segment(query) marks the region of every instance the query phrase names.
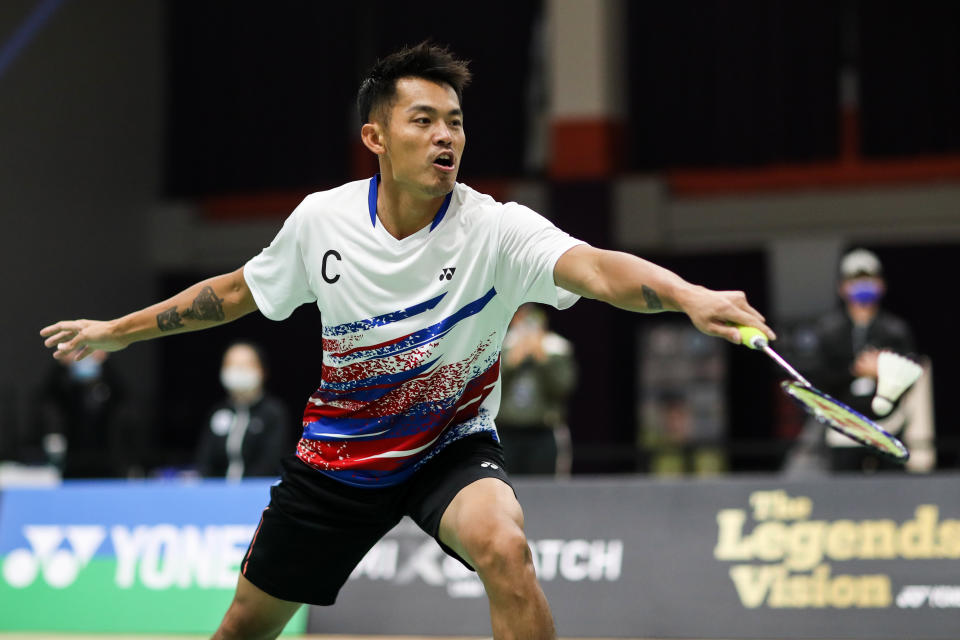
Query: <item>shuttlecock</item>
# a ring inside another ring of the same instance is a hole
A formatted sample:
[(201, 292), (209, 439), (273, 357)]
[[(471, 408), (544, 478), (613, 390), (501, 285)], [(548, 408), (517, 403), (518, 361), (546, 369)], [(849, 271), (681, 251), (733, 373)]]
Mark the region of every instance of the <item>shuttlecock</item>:
[(891, 411), (895, 402), (920, 376), (923, 370), (921, 366), (912, 360), (891, 351), (883, 350), (878, 356), (878, 367), (877, 390), (871, 404), (873, 411), (879, 416), (885, 416)]

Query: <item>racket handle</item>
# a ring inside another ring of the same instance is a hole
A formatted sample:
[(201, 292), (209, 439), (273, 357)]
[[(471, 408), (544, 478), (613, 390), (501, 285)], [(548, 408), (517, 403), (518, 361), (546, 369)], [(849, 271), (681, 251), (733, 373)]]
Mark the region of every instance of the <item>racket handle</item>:
[(755, 350), (761, 350), (768, 345), (768, 340), (765, 334), (758, 329), (742, 325), (736, 325), (739, 331), (741, 340), (741, 344)]

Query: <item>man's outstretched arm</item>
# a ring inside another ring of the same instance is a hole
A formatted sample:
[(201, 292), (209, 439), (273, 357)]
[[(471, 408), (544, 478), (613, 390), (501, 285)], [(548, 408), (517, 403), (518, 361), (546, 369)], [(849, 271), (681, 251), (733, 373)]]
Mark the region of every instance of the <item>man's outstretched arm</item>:
[(748, 325), (762, 330), (771, 339), (775, 338), (773, 331), (766, 325), (764, 317), (749, 305), (743, 292), (735, 291), (715, 291), (687, 282), (672, 272), (650, 262), (626, 253), (598, 249), (585, 245), (579, 245), (566, 252), (558, 261), (554, 270), (554, 278), (557, 285), (584, 297), (600, 300), (626, 310), (648, 313), (666, 311), (681, 311), (687, 314), (698, 329), (706, 334), (724, 338), (735, 343), (740, 344), (740, 334), (731, 324)]
[(57, 348), (53, 356), (58, 360), (81, 359), (94, 350), (118, 351), (135, 342), (173, 334), (208, 328), (232, 321), (257, 309), (252, 295), (243, 277), (243, 267), (233, 272), (213, 277), (198, 283), (164, 301), (114, 320), (104, 321), (84, 320), (60, 321), (41, 330), (40, 335), (45, 338), (44, 346)]

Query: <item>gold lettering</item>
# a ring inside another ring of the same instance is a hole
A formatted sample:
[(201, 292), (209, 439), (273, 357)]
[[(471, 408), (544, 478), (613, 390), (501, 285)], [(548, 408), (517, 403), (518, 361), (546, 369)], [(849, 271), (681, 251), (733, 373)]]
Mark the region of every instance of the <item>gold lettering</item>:
[(864, 575), (859, 577), (859, 591), (857, 599), (857, 606), (861, 608), (882, 608), (889, 607), (892, 602), (892, 591), (889, 576), (876, 574), (878, 575)]
[(790, 502), (792, 502), (791, 515), (793, 519), (801, 520), (809, 518), (812, 513), (813, 502), (809, 497), (803, 496), (798, 496)]
[[(789, 586), (790, 602), (784, 606), (800, 608), (805, 608), (809, 606), (812, 594), (811, 584), (812, 582), (808, 576), (802, 575), (792, 575), (785, 581)], [(774, 607), (771, 596), (770, 605)]]
[(827, 532), (824, 546), (824, 550), (827, 556), (834, 560), (847, 560), (853, 558), (857, 550), (856, 542), (858, 528), (852, 520), (838, 520), (831, 524)]
[(937, 550), (937, 557), (950, 558), (956, 558), (960, 557), (960, 520), (945, 520), (940, 525), (938, 529), (938, 538), (939, 542)]
[(830, 603), (833, 607), (840, 608), (848, 608), (854, 603), (856, 595), (855, 583), (853, 577), (848, 575), (842, 575), (836, 577), (830, 585), (829, 596)]
[(773, 609), (790, 608), (878, 608), (889, 607), (892, 602), (892, 591), (889, 577), (884, 575), (831, 575), (830, 564), (820, 564), (809, 574), (790, 574), (784, 565), (737, 565), (731, 568), (729, 573), (741, 602), (745, 608), (757, 608), (764, 604)]
[(882, 520), (869, 520), (861, 522), (861, 542), (858, 557), (865, 559), (883, 558), (887, 559), (896, 557), (896, 540), (897, 526), (893, 520), (886, 519)]
[(882, 608), (892, 606), (893, 594), (889, 576), (880, 574), (862, 575), (832, 575), (830, 565), (823, 562), (825, 557), (837, 562), (857, 559), (930, 558), (960, 558), (960, 519), (940, 520), (938, 505), (922, 504), (916, 507), (913, 518), (901, 524), (891, 519), (860, 520), (840, 519), (835, 521), (809, 520), (813, 504), (807, 496), (791, 497), (784, 491), (756, 491), (750, 495), (751, 514), (757, 523), (752, 531), (746, 532), (748, 510), (727, 509), (717, 512), (718, 534), (714, 555), (717, 560), (742, 561), (754, 559), (774, 564), (741, 564), (730, 567), (729, 574), (743, 606), (751, 609), (765, 605), (771, 608)]
[(905, 558), (929, 558), (933, 556), (934, 542), (934, 531), (938, 518), (938, 507), (934, 505), (919, 505), (915, 511), (915, 518), (904, 523), (900, 530), (900, 555)]
[(750, 503), (753, 508), (753, 516), (755, 520), (760, 521), (775, 519), (781, 519), (784, 506), (788, 500), (786, 492), (782, 490), (776, 490), (774, 491), (758, 491), (751, 494), (749, 500)]
[(767, 521), (757, 525), (751, 536), (754, 557), (767, 561), (780, 560), (784, 555), (784, 545), (786, 541), (787, 526), (783, 522)]
[(720, 511), (717, 515), (717, 519), (719, 531), (717, 544), (714, 550), (714, 555), (717, 560), (747, 560), (752, 558), (749, 541), (742, 538), (742, 530), (746, 517), (745, 510), (727, 509)]
[(772, 584), (779, 574), (781, 575), (786, 572), (780, 567), (765, 565), (756, 566), (746, 565), (736, 565), (730, 568), (729, 574), (735, 586), (741, 602), (746, 608), (757, 608), (763, 603)]
[(811, 606), (818, 608), (823, 608), (828, 605), (827, 594), (827, 585), (830, 575), (831, 570), (829, 564), (822, 564), (815, 569), (812, 573), (810, 582)]
[(758, 491), (751, 494), (749, 500), (753, 510), (753, 518), (758, 521), (773, 520), (800, 520), (808, 518), (812, 511), (812, 501), (809, 497), (801, 496), (791, 498), (784, 490), (774, 490), (770, 491)]
[(807, 521), (796, 523), (790, 527), (789, 536), (787, 542), (787, 567), (794, 570), (808, 570), (819, 564), (823, 557), (823, 534), (827, 524), (822, 521)]

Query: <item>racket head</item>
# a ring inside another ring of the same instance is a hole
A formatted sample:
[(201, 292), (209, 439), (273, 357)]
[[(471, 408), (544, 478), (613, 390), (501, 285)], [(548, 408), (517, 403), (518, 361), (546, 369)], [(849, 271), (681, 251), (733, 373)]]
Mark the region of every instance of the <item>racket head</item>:
[(782, 381), (781, 388), (809, 414), (820, 422), (852, 439), (881, 453), (894, 460), (903, 463), (909, 458), (909, 452), (902, 442), (869, 419), (814, 387), (795, 381)]

